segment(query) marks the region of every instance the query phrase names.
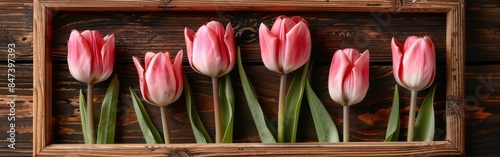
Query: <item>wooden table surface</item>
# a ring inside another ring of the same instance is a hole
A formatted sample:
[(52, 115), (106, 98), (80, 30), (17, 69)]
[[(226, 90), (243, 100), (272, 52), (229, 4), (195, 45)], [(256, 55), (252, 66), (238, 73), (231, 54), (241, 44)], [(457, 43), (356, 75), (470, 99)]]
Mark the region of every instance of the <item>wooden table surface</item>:
[[(500, 17), (500, 1), (492, 0), (468, 0), (466, 4), (466, 67), (465, 71), (466, 121), (466, 156), (500, 156), (500, 102)], [(0, 156), (30, 156), (32, 152), (32, 141), (33, 129), (32, 125), (33, 89), (32, 73), (33, 63), (33, 50), (32, 46), (33, 34), (33, 5), (31, 0), (21, 0), (14, 2), (0, 0), (0, 61), (4, 64), (0, 64), (0, 119)], [(73, 13), (61, 13), (53, 16), (62, 21), (53, 21), (54, 28), (59, 28), (53, 32), (54, 41), (53, 46), (54, 71), (55, 80), (64, 83), (54, 85), (54, 92), (61, 93), (52, 98), (56, 100), (70, 100), (64, 94), (66, 85), (70, 88), (83, 88), (83, 85), (73, 84), (77, 82), (65, 73), (57, 73), (67, 70), (65, 60), (65, 43), (68, 34), (61, 33), (71, 29)], [(59, 143), (76, 143), (81, 142), (81, 134), (73, 133), (78, 125), (73, 123), (77, 120), (63, 114), (75, 108), (64, 108), (65, 101), (55, 101), (54, 121), (58, 121), (59, 126), (55, 126), (55, 135), (62, 135), (52, 140)], [(15, 83), (16, 106), (12, 108), (7, 104), (10, 100), (7, 79), (7, 54), (8, 44), (16, 44)], [(442, 18), (438, 15), (434, 18), (425, 18), (434, 16), (430, 15), (419, 18), (434, 37), (444, 37)], [(118, 22), (131, 22), (137, 24), (141, 21), (125, 21), (136, 16), (148, 19), (149, 25), (155, 25), (155, 19), (151, 18), (152, 14), (141, 15), (126, 13), (103, 13), (102, 15), (90, 14), (89, 20), (92, 16), (108, 18), (123, 18), (123, 21), (105, 21), (109, 23)], [(384, 54), (372, 54), (372, 60), (375, 64), (374, 75), (390, 74), (388, 78), (392, 77), (391, 69), (385, 61), (390, 60), (390, 55)], [(9, 148), (9, 119), (12, 109), (15, 109), (16, 119), (15, 150)], [(376, 128), (375, 132), (366, 131), (375, 129), (370, 127), (353, 136), (358, 136), (355, 140), (360, 141), (377, 140), (384, 135), (369, 136), (386, 128)], [(376, 120), (368, 118), (378, 110), (374, 110), (369, 113), (354, 113), (360, 120), (357, 125), (355, 120), (353, 126), (361, 127), (367, 123), (382, 123)], [(119, 138), (117, 142), (134, 143), (141, 143), (140, 132), (127, 132)], [(180, 142), (192, 142), (193, 138), (191, 132), (187, 130), (178, 130), (174, 133), (175, 141)], [(135, 69), (124, 68), (117, 71), (130, 75), (133, 80), (123, 80), (124, 84), (137, 85)], [(443, 73), (442, 62), (444, 58), (440, 53), (444, 50), (443, 42), (435, 42), (438, 54), (438, 72)], [(137, 129), (137, 123), (132, 119), (122, 118), (120, 129)], [(258, 64), (259, 56), (250, 52), (247, 64)], [(242, 138), (236, 133), (237, 142), (258, 141), (258, 136)], [(123, 38), (125, 43), (135, 40), (142, 40), (140, 36), (135, 36), (130, 32), (124, 31), (123, 36), (137, 37), (132, 39)], [(117, 56), (117, 62), (130, 64), (129, 56), (121, 57)], [(408, 16), (398, 15), (394, 23), (399, 24), (397, 20), (401, 18), (401, 25), (405, 21), (412, 18)], [(251, 66), (248, 71), (266, 71), (262, 66)], [(209, 109), (201, 107), (202, 117), (210, 117)], [(325, 71), (329, 63), (325, 61), (318, 63), (323, 66), (316, 71)], [(250, 129), (251, 135), (256, 135), (253, 128), (234, 124), (244, 130)], [(238, 38), (243, 42), (254, 43), (252, 38)], [(202, 84), (207, 80), (194, 78), (192, 80)], [(251, 118), (239, 118), (245, 123), (251, 123)], [(305, 142), (311, 135), (307, 133), (302, 133)], [(181, 125), (189, 126), (189, 121), (181, 120)], [(438, 103), (437, 110), (443, 110), (443, 103)], [(377, 46), (373, 46), (376, 50), (389, 50)], [(391, 95), (390, 91), (380, 91), (385, 95)], [(205, 88), (194, 89), (202, 94)], [(249, 46), (246, 49), (255, 51), (256, 47)], [(181, 111), (179, 106), (169, 112)], [(168, 16), (174, 20), (178, 13)], [(385, 86), (395, 83), (379, 82)], [(147, 107), (153, 113), (157, 112), (151, 107)], [(409, 30), (415, 32), (426, 32), (422, 30)], [(347, 17), (360, 14), (346, 14)], [(316, 76), (322, 76), (320, 72), (316, 72)], [(209, 101), (210, 97), (201, 95)], [(248, 112), (240, 117), (249, 116)], [(79, 27), (86, 27), (85, 22)], [(194, 29), (199, 26), (189, 25)], [(340, 119), (333, 119), (337, 124)], [(192, 71), (187, 75), (195, 75)], [(172, 115), (171, 119), (179, 119)], [(152, 34), (142, 34), (148, 37)], [(188, 14), (183, 16), (196, 16)], [(261, 87), (267, 85), (260, 83)], [(358, 18), (363, 19), (362, 14)], [(441, 111), (438, 115), (443, 115)], [(441, 120), (439, 125), (443, 125)], [(174, 49), (168, 51), (174, 52)]]

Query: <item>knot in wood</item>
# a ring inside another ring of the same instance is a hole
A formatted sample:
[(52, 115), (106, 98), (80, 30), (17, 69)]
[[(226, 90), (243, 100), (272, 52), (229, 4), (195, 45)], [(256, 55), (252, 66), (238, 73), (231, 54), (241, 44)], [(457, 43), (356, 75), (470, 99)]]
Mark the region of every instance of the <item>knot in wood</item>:
[(170, 151), (168, 155), (170, 157), (191, 157), (192, 155), (191, 153), (188, 149), (184, 148), (182, 149), (175, 149)]
[(446, 115), (449, 116), (454, 116), (463, 117), (464, 115), (464, 110), (462, 105), (462, 101), (459, 97), (455, 96), (449, 96), (447, 97), (446, 106)]
[(259, 22), (256, 22), (258, 21), (254, 19), (240, 18), (236, 18), (231, 20), (231, 22), (233, 25), (236, 43), (251, 43), (257, 40), (259, 36), (258, 35)]

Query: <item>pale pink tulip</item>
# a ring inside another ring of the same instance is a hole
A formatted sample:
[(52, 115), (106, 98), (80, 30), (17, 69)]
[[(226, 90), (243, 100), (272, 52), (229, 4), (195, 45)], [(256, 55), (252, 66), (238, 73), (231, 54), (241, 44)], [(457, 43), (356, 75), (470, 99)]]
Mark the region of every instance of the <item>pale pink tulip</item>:
[(114, 61), (114, 49), (115, 51), (114, 35), (108, 35), (103, 38), (98, 31), (92, 30), (86, 30), (80, 33), (76, 30), (72, 30), (68, 43), (68, 53), (67, 58), (69, 70), (72, 76), (79, 81), (86, 83), (92, 83), (90, 84), (101, 82), (105, 80), (110, 76), (113, 71)]
[(182, 59), (183, 55), (183, 51), (181, 50), (176, 54), (175, 60), (171, 60), (169, 52), (163, 53), (156, 53), (150, 52), (146, 53), (145, 58), (145, 66), (143, 67), (140, 61), (140, 59), (134, 56), (133, 61), (136, 67), (139, 77), (140, 86), (143, 97), (148, 103), (161, 107), (166, 106), (174, 102), (179, 98), (182, 93), (183, 89)]
[(408, 37), (403, 45), (393, 38), (391, 43), (393, 63), (393, 73), (396, 80), (398, 84), (410, 90), (419, 91), (424, 89), (430, 86), (433, 82), (435, 75), (436, 68), (436, 64), (435, 49), (432, 41), (429, 37), (425, 36), (421, 38), (414, 36)]
[(234, 40), (233, 29), (230, 23), (228, 23), (225, 30), (222, 24), (216, 21), (212, 21), (200, 27), (196, 33), (192, 30), (188, 28), (185, 28), (185, 38), (188, 60), (192, 68), (199, 73), (211, 77), (218, 77), (229, 73), (234, 67), (236, 59), (236, 54)]
[(287, 74), (294, 71), (304, 65), (310, 57), (311, 49), (311, 43), (310, 30), (309, 32), (307, 21), (301, 17), (295, 16), (291, 18), (284, 16), (278, 16), (270, 31), (262, 22), (259, 29), (259, 35), (261, 51), (261, 55), (264, 65), (270, 70), (282, 74)]
[(329, 93), (332, 99), (336, 102), (342, 105), (352, 105), (360, 102), (365, 96), (367, 92), (369, 85), (369, 67), (370, 55), (368, 49), (361, 55), (357, 50), (348, 48), (343, 50), (337, 50), (332, 59), (331, 65), (329, 73), (328, 83)]

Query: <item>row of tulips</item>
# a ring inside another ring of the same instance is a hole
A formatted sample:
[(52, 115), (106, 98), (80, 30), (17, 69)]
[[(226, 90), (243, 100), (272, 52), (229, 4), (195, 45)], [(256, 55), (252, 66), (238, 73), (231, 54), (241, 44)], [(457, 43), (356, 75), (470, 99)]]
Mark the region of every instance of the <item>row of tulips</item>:
[[(265, 67), (281, 76), (278, 110), (278, 131), (277, 142), (284, 142), (284, 123), (286, 80), (288, 74), (298, 69), (308, 62), (311, 51), (311, 38), (307, 20), (297, 16), (292, 17), (278, 16), (271, 29), (262, 23), (259, 29), (259, 35), (262, 59)], [(236, 63), (237, 50), (234, 41), (233, 29), (230, 23), (224, 28), (220, 22), (212, 21), (200, 27), (196, 32), (188, 28), (184, 30), (188, 62), (193, 70), (198, 73), (212, 78), (216, 135), (216, 143), (220, 143), (222, 139), (221, 131), (218, 78), (227, 74), (233, 69)], [(93, 84), (106, 80), (112, 73), (114, 62), (114, 35), (109, 35), (103, 38), (97, 31), (84, 31), (80, 34), (77, 30), (73, 30), (68, 41), (68, 63), (70, 72), (75, 79), (88, 84), (86, 112), (88, 131), (89, 143), (94, 143), (92, 111), (92, 91)], [(141, 92), (144, 100), (150, 104), (160, 107), (165, 143), (169, 142), (168, 130), (166, 116), (166, 106), (176, 101), (181, 95), (184, 88), (182, 66), (183, 52), (181, 49), (172, 60), (169, 52), (161, 53), (146, 52), (143, 64), (139, 58), (134, 56), (133, 61), (138, 73)], [(408, 141), (413, 140), (413, 130), (415, 115), (416, 93), (430, 86), (435, 78), (435, 55), (433, 43), (428, 36), (422, 38), (410, 36), (403, 45), (393, 38), (391, 45), (393, 57), (393, 73), (396, 80), (399, 85), (411, 90), (411, 102)], [(370, 53), (367, 49), (361, 54), (355, 49), (348, 48), (337, 50), (333, 56), (329, 73), (328, 84), (329, 94), (333, 100), (344, 107), (344, 142), (348, 142), (349, 124), (349, 106), (358, 103), (364, 99), (369, 87), (369, 71)]]

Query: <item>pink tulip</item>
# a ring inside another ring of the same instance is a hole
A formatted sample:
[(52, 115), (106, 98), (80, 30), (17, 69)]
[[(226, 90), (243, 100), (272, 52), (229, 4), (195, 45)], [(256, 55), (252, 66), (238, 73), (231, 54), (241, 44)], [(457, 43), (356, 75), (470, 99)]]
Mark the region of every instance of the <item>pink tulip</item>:
[(230, 23), (227, 25), (225, 30), (221, 23), (216, 21), (212, 21), (200, 27), (196, 33), (192, 30), (188, 28), (185, 28), (185, 39), (187, 50), (188, 60), (192, 68), (197, 72), (204, 75), (212, 77), (218, 77), (226, 74), (230, 72), (233, 68), (235, 64), (236, 58), (236, 54), (234, 40), (233, 29)]
[(332, 99), (336, 102), (342, 105), (350, 105), (358, 103), (364, 98), (367, 92), (369, 85), (369, 67), (370, 55), (368, 49), (361, 55), (357, 50), (348, 48), (343, 50), (337, 50), (333, 57), (329, 73), (329, 79), (328, 83), (329, 93)]
[(145, 58), (145, 64), (144, 69), (140, 61), (140, 59), (134, 56), (133, 61), (136, 67), (139, 77), (140, 86), (143, 97), (148, 103), (161, 107), (166, 106), (176, 101), (180, 96), (183, 90), (182, 60), (183, 54), (182, 50), (177, 53), (175, 60), (172, 61), (168, 52), (164, 53), (156, 53), (150, 52), (146, 53)]
[(67, 57), (69, 69), (72, 76), (79, 81), (86, 83), (92, 83), (90, 84), (101, 82), (107, 79), (111, 74), (113, 70), (114, 62), (114, 52), (115, 48), (114, 39), (114, 35), (108, 35), (103, 38), (98, 31), (92, 30), (86, 30), (80, 33), (76, 30), (72, 30), (68, 43), (68, 55)]
[(304, 65), (309, 58), (311, 51), (311, 43), (310, 30), (309, 32), (307, 21), (301, 17), (295, 16), (291, 18), (284, 16), (279, 16), (270, 30), (263, 24), (261, 23), (259, 30), (259, 35), (261, 51), (261, 56), (265, 66), (270, 70), (282, 74), (287, 74), (294, 71)]
[(408, 89), (418, 91), (422, 90), (430, 86), (433, 82), (435, 76), (436, 66), (435, 49), (432, 41), (429, 37), (425, 36), (421, 38), (415, 36), (411, 36), (406, 39), (404, 46), (393, 38), (391, 43), (393, 63), (393, 73), (396, 80), (398, 84)]

